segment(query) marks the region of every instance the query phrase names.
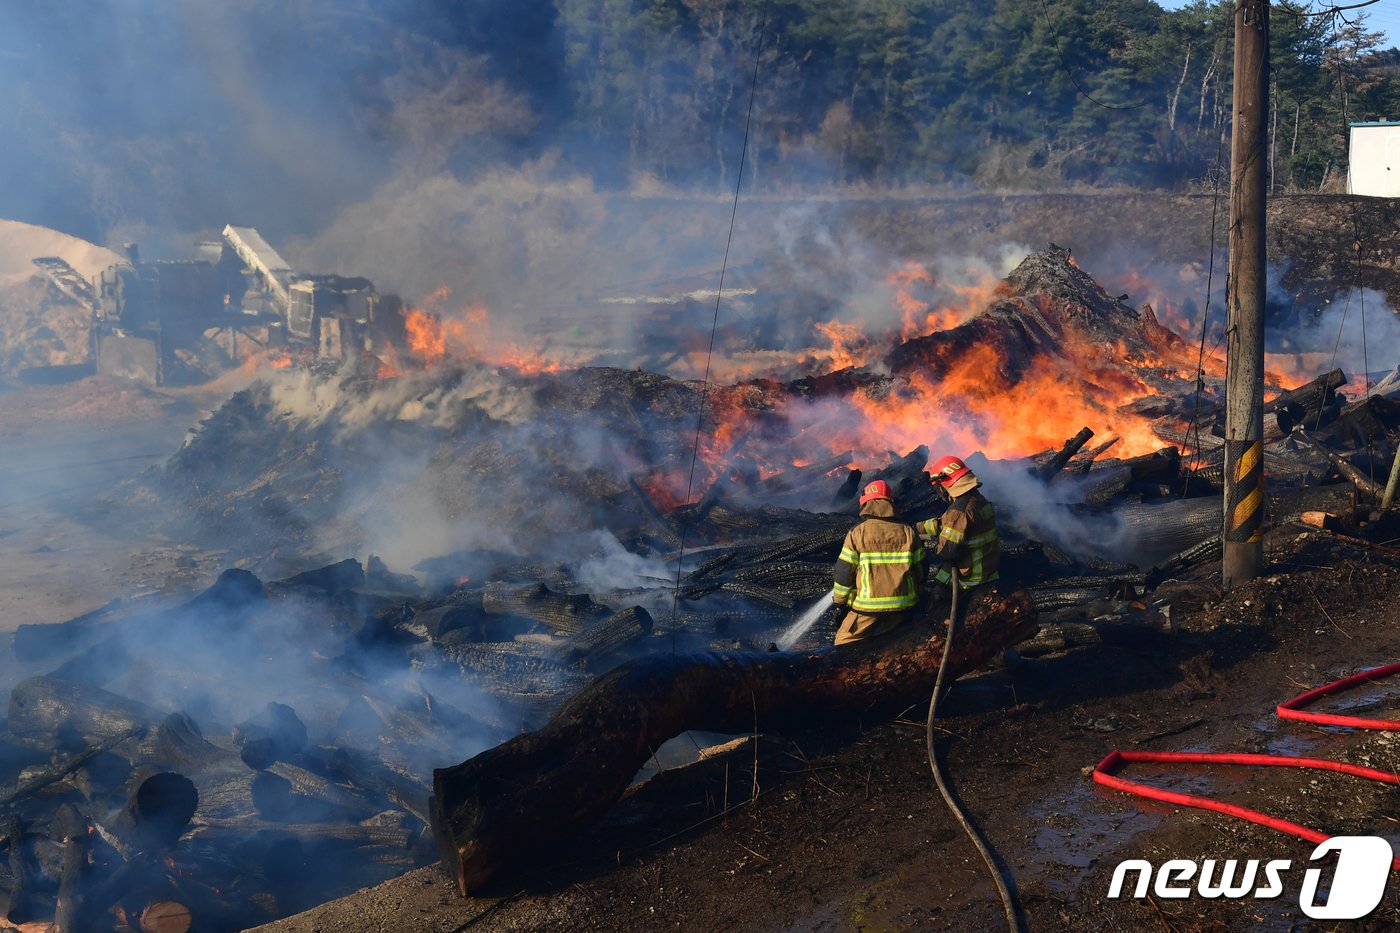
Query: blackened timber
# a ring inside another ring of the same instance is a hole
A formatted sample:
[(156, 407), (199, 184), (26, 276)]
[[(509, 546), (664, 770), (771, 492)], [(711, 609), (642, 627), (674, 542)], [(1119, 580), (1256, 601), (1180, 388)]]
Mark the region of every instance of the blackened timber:
[(833, 495), (829, 505), (835, 507), (843, 504), (855, 496), (864, 472), (858, 468), (850, 470), (841, 485)]
[(29, 661), (50, 657), (61, 652), (70, 653), (87, 642), (101, 628), (98, 623), (105, 620), (123, 605), (121, 598), (115, 598), (103, 606), (60, 623), (24, 624), (17, 627), (14, 632), (13, 651), (18, 659)]
[(1265, 443), (1271, 443), (1286, 437), (1292, 430), (1297, 423), (1293, 414), (1287, 408), (1265, 413), (1263, 417), (1263, 439)]
[(1221, 498), (1216, 495), (1190, 499), (1173, 500), (1154, 504), (1145, 503), (1125, 505), (1115, 509), (1114, 513), (1122, 522), (1123, 529), (1138, 549), (1149, 553), (1176, 552), (1200, 542), (1218, 533), (1223, 506)]
[(88, 846), (88, 826), (86, 818), (71, 804), (64, 804), (59, 809), (56, 820), (64, 845), (62, 872), (57, 898), (53, 928), (56, 933), (83, 933), (91, 929), (92, 918), (87, 916), (83, 895), (85, 886)]
[(1120, 442), (1121, 438), (1115, 435), (1111, 437), (1105, 442), (1087, 450), (1076, 454), (1066, 466), (1065, 471), (1070, 473), (1081, 474), (1091, 470), (1096, 459), (1106, 451)]
[(1380, 501), (1382, 494), (1382, 487), (1370, 479), (1347, 460), (1327, 448), (1315, 439), (1305, 430), (1299, 429), (1297, 433), (1309, 444), (1327, 456), (1329, 461), (1343, 477), (1375, 501)]
[(659, 531), (669, 546), (676, 548), (682, 547), (682, 541), (676, 528), (672, 526), (665, 516), (633, 476), (628, 481), (634, 496), (646, 515), (652, 519), (653, 526)]
[[(433, 828), (442, 855), (462, 894), (474, 892), (506, 866), (528, 854), (546, 851), (551, 841), (594, 820), (619, 799), (639, 769), (663, 742), (689, 729), (734, 733), (792, 729), (880, 711), (896, 711), (927, 697), (943, 662), (944, 643), (930, 623), (912, 623), (886, 638), (805, 652), (709, 653), (680, 657), (654, 656), (625, 664), (593, 682), (570, 700), (542, 729), (520, 735), (459, 765), (434, 771)], [(1035, 620), (1028, 593), (986, 591), (972, 604), (955, 653), (948, 661), (955, 676), (968, 672), (1034, 631)]]
[(1108, 503), (1127, 490), (1133, 481), (1131, 468), (1124, 466), (1116, 466), (1109, 468), (1091, 471), (1080, 487), (1082, 501), (1087, 504), (1098, 505)]
[(583, 629), (569, 638), (559, 650), (560, 659), (565, 662), (583, 660), (586, 665), (591, 667), (621, 647), (650, 635), (654, 627), (652, 616), (640, 605), (622, 610)]
[(1173, 446), (1160, 449), (1151, 453), (1121, 460), (1118, 464), (1129, 467), (1134, 481), (1172, 482), (1179, 477), (1180, 465), (1179, 449)]
[(192, 780), (177, 772), (161, 772), (146, 778), (128, 800), (126, 808), (112, 826), (138, 851), (166, 850), (174, 846), (190, 822), (198, 806), (199, 794)]
[(269, 767), (276, 760), (287, 760), (304, 749), (309, 741), (306, 728), (292, 708), (281, 703), (271, 702), (254, 717), (235, 726), (233, 738), (242, 759), (248, 766), (256, 769)]
[(1069, 461), (1093, 436), (1094, 432), (1086, 426), (1079, 431), (1075, 436), (1067, 441), (1063, 448), (1052, 456), (1041, 466), (1036, 471), (1036, 475), (1043, 480), (1048, 480), (1056, 475)]
[(510, 615), (538, 621), (559, 632), (573, 634), (607, 615), (607, 608), (594, 602), (588, 594), (568, 594), (555, 592), (542, 583), (523, 587), (493, 584), (488, 585), (482, 596), (483, 611), (489, 615)]
[(318, 840), (334, 840), (360, 846), (382, 846), (389, 849), (400, 850), (407, 849), (413, 842), (414, 830), (366, 821), (358, 823), (283, 823), (264, 820), (256, 817), (204, 818), (200, 825), (216, 829), (233, 830), (244, 837), (257, 833), (279, 834), (309, 841)]
[(761, 480), (757, 488), (764, 493), (771, 494), (788, 491), (797, 487), (822, 479), (828, 474), (835, 470), (849, 465), (854, 455), (850, 450), (805, 466), (795, 467)]
[(426, 825), (429, 821), (428, 788), (391, 770), (365, 753), (345, 748), (336, 748), (329, 751), (318, 749), (314, 753), (324, 770), (340, 777), (355, 787), (378, 796), (418, 818)]
[(1205, 562), (1219, 560), (1223, 553), (1223, 540), (1221, 535), (1215, 535), (1189, 547), (1165, 559), (1149, 570), (1147, 574), (1146, 584), (1150, 587), (1155, 587), (1161, 582)]
[(1334, 369), (1329, 372), (1319, 375), (1307, 384), (1282, 393), (1262, 406), (1265, 413), (1286, 410), (1292, 413), (1294, 422), (1310, 427), (1315, 426), (1317, 415), (1325, 409), (1336, 406), (1335, 390), (1348, 383), (1347, 375), (1340, 369)]
[(18, 735), (28, 737), (70, 734), (93, 742), (129, 734), (162, 719), (163, 715), (149, 707), (97, 687), (48, 676), (28, 678), (16, 685), (12, 692), (9, 705), (9, 723), (11, 731)]
[(0, 794), (0, 805), (9, 804), (65, 778), (80, 768), (92, 758), (131, 738), (138, 738), (144, 734), (144, 728), (139, 727), (125, 732), (120, 732), (107, 738), (99, 744), (88, 746), (76, 754), (19, 782), (15, 787)]
[(12, 813), (0, 818), (0, 838), (5, 846), (8, 869), (8, 877), (0, 893), (0, 916), (18, 918), (27, 913), (29, 898), (29, 870), (24, 857), (22, 844), (25, 833), (25, 826), (18, 816)]

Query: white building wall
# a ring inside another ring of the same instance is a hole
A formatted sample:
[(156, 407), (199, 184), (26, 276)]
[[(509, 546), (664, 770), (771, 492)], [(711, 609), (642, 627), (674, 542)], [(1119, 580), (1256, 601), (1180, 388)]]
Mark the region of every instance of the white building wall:
[(1400, 197), (1400, 123), (1353, 124), (1350, 128), (1349, 165), (1347, 191), (1353, 194), (1383, 197)]

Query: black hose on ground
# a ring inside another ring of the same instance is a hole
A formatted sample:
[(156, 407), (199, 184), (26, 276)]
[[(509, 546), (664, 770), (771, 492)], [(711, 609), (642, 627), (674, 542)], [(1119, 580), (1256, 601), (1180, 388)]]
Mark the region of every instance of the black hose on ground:
[(959, 583), (956, 567), (949, 566), (951, 604), (944, 650), (930, 701), (926, 725), (927, 754), (934, 780), (945, 803), (982, 856), (1001, 897), (1009, 931), (1013, 933), (1021, 933), (1022, 929), (1017, 906), (1006, 879), (989, 846), (959, 804), (947, 784), (946, 778), (936, 753), (933, 727), (939, 702), (943, 693), (945, 674), (949, 666), (955, 632), (958, 622), (958, 601)]

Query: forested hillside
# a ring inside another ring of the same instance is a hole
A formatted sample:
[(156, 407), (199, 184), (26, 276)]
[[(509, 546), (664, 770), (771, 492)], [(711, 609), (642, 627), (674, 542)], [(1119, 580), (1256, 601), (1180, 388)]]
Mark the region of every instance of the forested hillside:
[[(766, 20), (759, 59), (754, 135), (761, 179), (800, 179), (808, 169), (839, 182), (971, 182), (1017, 189), (1045, 189), (1072, 183), (1172, 186), (1200, 178), (1218, 161), (1229, 117), (1233, 4), (1202, 0), (1170, 13), (1148, 0), (870, 0), (775, 2), (740, 0), (604, 3), (561, 0), (559, 6), (573, 125), (595, 143), (626, 139), (626, 167), (670, 177), (723, 177), (728, 137), (739, 132), (760, 23)], [(1304, 6), (1286, 1), (1273, 5), (1272, 154), (1276, 188), (1312, 189), (1344, 167), (1346, 122), (1400, 117), (1400, 90), (1387, 59), (1375, 54), (1380, 37), (1358, 20), (1303, 15)]]
[[(613, 189), (653, 183), (694, 192), (731, 189), (753, 87), (748, 176), (756, 191), (853, 185), (948, 184), (994, 190), (1042, 191), (1077, 186), (1183, 189), (1211, 181), (1228, 152), (1232, 15), (1229, 0), (1201, 0), (1174, 12), (1144, 0), (482, 0), (254, 0), (168, 5), (99, 0), (15, 0), (0, 11), (0, 130), (11, 143), (0, 154), (6, 179), (0, 213), (98, 238), (127, 225), (183, 230), (219, 225), (234, 214), (283, 234), (319, 230), (358, 197), (392, 179), (473, 175), (485, 168), (539, 159)], [(1274, 4), (1270, 160), (1274, 191), (1335, 189), (1345, 173), (1347, 122), (1400, 118), (1399, 53), (1383, 51), (1362, 10), (1316, 16), (1285, 0)]]

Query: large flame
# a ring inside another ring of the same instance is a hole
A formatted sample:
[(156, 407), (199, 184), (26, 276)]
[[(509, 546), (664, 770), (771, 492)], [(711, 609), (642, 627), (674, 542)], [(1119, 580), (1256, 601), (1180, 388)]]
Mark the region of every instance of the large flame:
[(566, 362), (547, 358), (540, 352), (525, 349), (493, 330), (490, 312), (480, 301), (455, 310), (447, 306), (452, 293), (444, 286), (426, 297), (419, 307), (408, 307), (403, 314), (408, 350), (421, 365), (431, 367), (450, 361), (474, 360), (527, 373), (554, 372), (565, 368)]
[[(893, 305), (902, 314), (901, 339), (905, 340), (951, 329), (965, 322), (996, 298), (1003, 286), (1001, 280), (983, 274), (971, 283), (937, 281), (925, 265), (911, 261), (890, 273), (886, 281), (894, 290)], [(952, 292), (958, 300), (952, 302), (938, 300), (937, 292)]]
[(816, 324), (814, 328), (831, 342), (831, 348), (827, 356), (832, 370), (864, 367), (870, 362), (875, 349), (874, 345), (857, 324), (837, 321)]
[(859, 415), (844, 433), (838, 430), (833, 437), (835, 449), (851, 448), (870, 456), (885, 450), (906, 451), (920, 444), (938, 444), (962, 455), (978, 449), (992, 458), (1022, 457), (1061, 445), (1087, 425), (1103, 438), (1120, 437), (1116, 451), (1123, 457), (1150, 452), (1165, 445), (1152, 432), (1150, 419), (1117, 411), (1118, 407), (1146, 394), (1142, 385), (1111, 367), (1089, 366), (1076, 373), (1048, 358), (1041, 358), (1016, 379), (1008, 381), (1003, 363), (994, 348), (981, 344), (962, 355), (941, 381), (917, 372), (899, 389), (877, 398), (865, 391), (857, 392), (850, 402)]

